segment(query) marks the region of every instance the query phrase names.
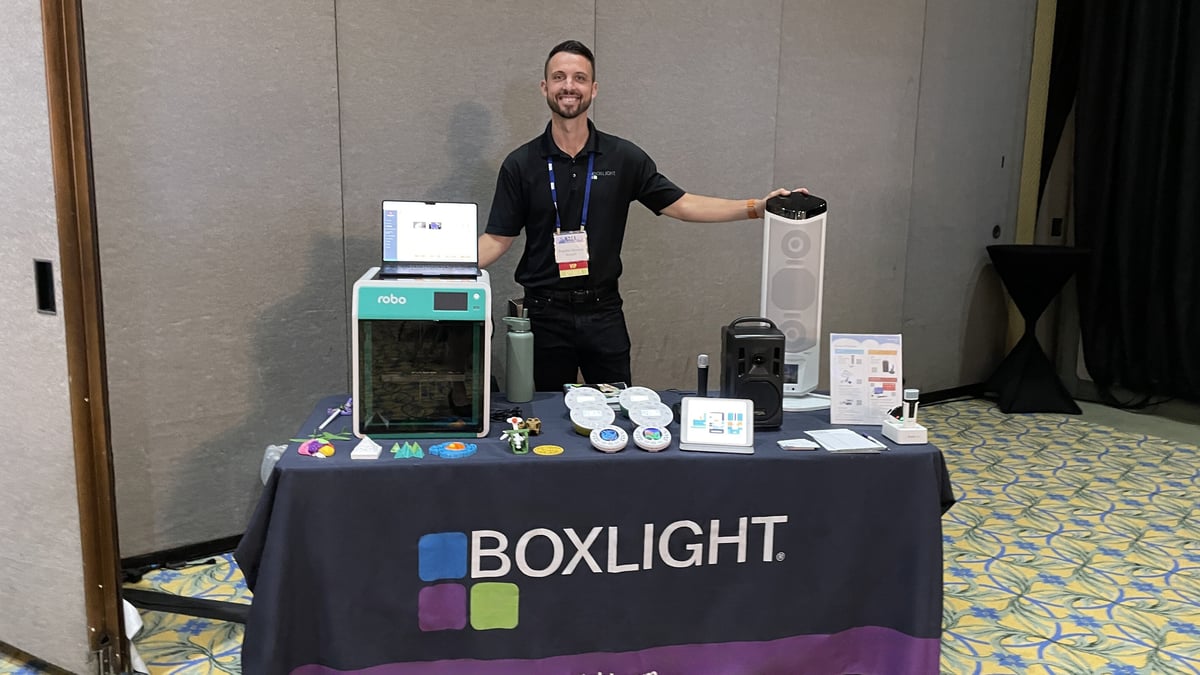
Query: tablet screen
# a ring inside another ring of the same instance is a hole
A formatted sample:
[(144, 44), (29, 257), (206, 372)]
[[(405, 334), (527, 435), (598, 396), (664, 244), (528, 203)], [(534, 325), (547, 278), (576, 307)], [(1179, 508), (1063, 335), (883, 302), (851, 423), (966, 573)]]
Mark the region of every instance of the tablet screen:
[(752, 446), (753, 420), (753, 402), (747, 399), (725, 399), (719, 398), (685, 397), (682, 402), (680, 423), (681, 443), (732, 446)]

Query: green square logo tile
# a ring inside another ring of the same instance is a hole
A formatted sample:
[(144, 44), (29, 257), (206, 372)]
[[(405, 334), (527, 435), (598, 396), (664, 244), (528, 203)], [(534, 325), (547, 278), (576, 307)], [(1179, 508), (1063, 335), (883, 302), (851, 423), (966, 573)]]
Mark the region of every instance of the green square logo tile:
[(518, 625), (519, 589), (515, 584), (486, 582), (473, 585), (470, 591), (470, 623), (475, 630), (512, 629)]

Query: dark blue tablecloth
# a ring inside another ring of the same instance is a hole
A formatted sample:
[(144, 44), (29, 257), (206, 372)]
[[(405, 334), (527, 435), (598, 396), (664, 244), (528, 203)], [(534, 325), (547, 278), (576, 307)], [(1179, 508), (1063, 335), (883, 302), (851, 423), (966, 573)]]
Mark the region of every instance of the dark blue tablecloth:
[[(298, 455), (294, 442), (275, 468), (235, 556), (254, 594), (242, 652), (243, 672), (258, 674), (360, 672), (378, 674), (705, 673), (937, 673), (942, 609), (941, 515), (954, 502), (943, 456), (934, 446), (896, 446), (876, 455), (835, 455), (822, 451), (782, 451), (774, 441), (828, 426), (828, 414), (787, 414), (781, 431), (756, 433), (755, 455), (684, 453), (676, 447), (654, 455), (633, 447), (613, 455), (600, 454), (570, 428), (561, 394), (538, 394), (523, 410), (542, 419), (546, 432), (532, 442), (563, 445), (562, 456), (514, 455), (499, 438), (500, 422), (469, 459), (395, 459), (386, 451), (376, 460), (352, 460), (349, 452), (358, 439), (335, 442), (338, 452), (327, 460)], [(343, 396), (322, 400), (300, 430), (303, 437), (311, 433)], [(328, 431), (349, 431), (350, 418), (343, 416)]]

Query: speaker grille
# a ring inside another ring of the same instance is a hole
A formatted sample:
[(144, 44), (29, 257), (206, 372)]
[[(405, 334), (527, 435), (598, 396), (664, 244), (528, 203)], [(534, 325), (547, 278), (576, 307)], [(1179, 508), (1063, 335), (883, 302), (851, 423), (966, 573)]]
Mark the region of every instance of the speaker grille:
[(781, 241), (781, 251), (784, 256), (790, 260), (801, 260), (808, 254), (812, 247), (812, 242), (810, 236), (802, 230), (796, 229), (785, 234)]
[(774, 382), (766, 381), (760, 381), (750, 380), (741, 384), (738, 393), (739, 397), (752, 400), (756, 420), (769, 419), (773, 418), (780, 414), (782, 402), (781, 391)]
[(779, 310), (785, 312), (801, 312), (813, 306), (816, 300), (817, 280), (813, 273), (803, 268), (787, 267), (777, 271), (770, 281), (770, 291), (771, 303)]
[(816, 345), (816, 338), (810, 334), (808, 329), (802, 321), (796, 320), (786, 320), (778, 326), (785, 336), (785, 351), (794, 352), (802, 351)]
[(816, 386), (819, 367), (802, 369), (795, 367), (800, 361), (817, 364), (820, 357), (822, 288), (824, 245), (826, 217), (824, 212), (806, 220), (791, 220), (769, 212), (765, 219), (761, 299), (762, 315), (772, 320), (784, 335), (785, 363), (794, 366), (786, 372), (786, 384), (807, 392)]

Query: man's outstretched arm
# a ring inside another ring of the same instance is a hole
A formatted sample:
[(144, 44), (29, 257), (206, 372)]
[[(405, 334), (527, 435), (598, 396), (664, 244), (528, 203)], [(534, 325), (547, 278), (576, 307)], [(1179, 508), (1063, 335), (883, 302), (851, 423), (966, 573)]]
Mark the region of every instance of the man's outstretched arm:
[[(778, 195), (790, 194), (791, 190), (779, 188), (773, 191), (761, 199), (733, 200), (686, 193), (676, 201), (662, 210), (663, 214), (679, 220), (694, 222), (726, 222), (747, 219), (756, 219), (764, 216), (766, 200)], [(798, 188), (798, 191), (807, 192), (805, 188)]]

